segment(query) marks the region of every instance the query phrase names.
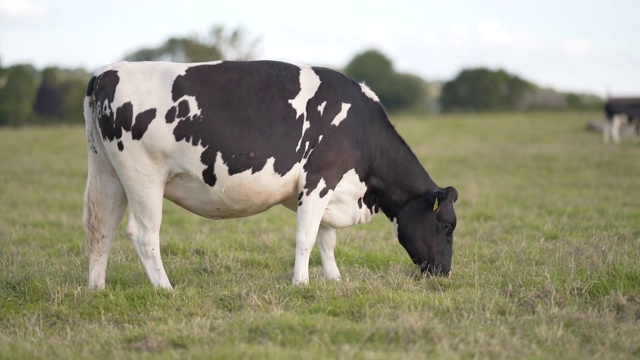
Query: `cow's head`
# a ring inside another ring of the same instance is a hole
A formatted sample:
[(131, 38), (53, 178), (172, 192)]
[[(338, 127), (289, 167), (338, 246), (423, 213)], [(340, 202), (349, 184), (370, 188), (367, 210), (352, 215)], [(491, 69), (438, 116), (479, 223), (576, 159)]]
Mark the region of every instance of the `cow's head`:
[(434, 275), (450, 275), (452, 259), (453, 233), (456, 226), (456, 219), (454, 204), (458, 197), (457, 190), (451, 186), (434, 192), (428, 192), (422, 196), (411, 201), (402, 208), (397, 215), (397, 232), (399, 240), (415, 264), (419, 265), (422, 273), (427, 272)]

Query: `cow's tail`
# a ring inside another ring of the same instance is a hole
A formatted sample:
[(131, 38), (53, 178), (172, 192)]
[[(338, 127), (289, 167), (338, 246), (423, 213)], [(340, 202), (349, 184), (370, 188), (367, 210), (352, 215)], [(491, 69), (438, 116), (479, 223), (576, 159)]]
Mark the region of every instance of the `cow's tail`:
[(86, 131), (86, 135), (88, 155), (88, 170), (87, 181), (84, 194), (83, 226), (85, 231), (86, 245), (86, 252), (95, 244), (95, 240), (98, 235), (99, 224), (101, 223), (100, 212), (97, 208), (97, 198), (99, 189), (96, 189), (95, 177), (96, 177), (95, 171), (97, 150), (96, 145), (96, 129), (97, 121), (95, 108), (96, 104), (95, 97), (95, 88), (96, 76), (92, 76), (87, 87), (83, 103), (84, 116)]
[(95, 151), (94, 134), (95, 124), (97, 120), (95, 117), (95, 88), (96, 76), (92, 76), (89, 82), (86, 90), (83, 104), (84, 116), (87, 138), (87, 143), (89, 151)]

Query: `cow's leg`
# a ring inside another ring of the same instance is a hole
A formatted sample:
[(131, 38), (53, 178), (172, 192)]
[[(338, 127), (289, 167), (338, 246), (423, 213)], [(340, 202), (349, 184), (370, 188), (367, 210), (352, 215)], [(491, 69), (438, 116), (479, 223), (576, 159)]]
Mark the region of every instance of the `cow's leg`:
[[(87, 250), (89, 254), (89, 289), (101, 289), (105, 287), (106, 269), (110, 250), (114, 241), (118, 227), (122, 220), (127, 202), (124, 190), (115, 173), (107, 170), (99, 171), (94, 175), (90, 169), (84, 196), (84, 209), (83, 220), (86, 236)], [(89, 165), (94, 168), (98, 162)]]
[(164, 185), (151, 179), (143, 180), (138, 178), (136, 182), (143, 185), (132, 191), (127, 191), (129, 202), (129, 217), (126, 229), (126, 232), (133, 244), (151, 283), (156, 287), (172, 289), (171, 285), (165, 271), (161, 257), (160, 248), (160, 238), (159, 234), (162, 220), (162, 210)]
[(325, 225), (320, 225), (317, 238), (318, 246), (320, 250), (324, 275), (326, 279), (335, 280), (340, 280), (341, 276), (336, 263), (334, 252), (337, 238), (335, 229)]
[(310, 255), (318, 235), (320, 224), (325, 210), (329, 201), (330, 195), (325, 195), (324, 197), (320, 197), (316, 194), (320, 191), (316, 189), (310, 196), (305, 196), (301, 198), (302, 204), (297, 209), (296, 249), (293, 279), (293, 285), (307, 284), (309, 280), (309, 261)]
[(622, 124), (625, 119), (624, 115), (620, 114), (617, 114), (613, 116), (612, 121), (612, 129), (611, 127), (612, 136), (613, 140), (616, 144), (620, 142), (620, 129)]

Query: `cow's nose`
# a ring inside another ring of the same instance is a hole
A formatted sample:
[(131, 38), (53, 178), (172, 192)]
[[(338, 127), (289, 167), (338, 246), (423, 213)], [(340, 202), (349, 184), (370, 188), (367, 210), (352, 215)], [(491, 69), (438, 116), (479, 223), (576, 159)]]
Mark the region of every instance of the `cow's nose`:
[(443, 276), (450, 277), (451, 275), (451, 270), (449, 269), (444, 268), (441, 264), (437, 264), (426, 261), (420, 265), (421, 272), (424, 274), (425, 273), (429, 273), (430, 275), (437, 276)]

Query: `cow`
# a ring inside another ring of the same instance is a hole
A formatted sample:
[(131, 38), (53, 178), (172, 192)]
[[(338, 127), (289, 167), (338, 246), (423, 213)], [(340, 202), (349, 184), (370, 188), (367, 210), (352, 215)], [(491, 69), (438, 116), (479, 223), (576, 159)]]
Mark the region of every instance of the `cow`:
[(251, 216), (280, 204), (296, 212), (295, 255), (292, 284), (307, 284), (310, 253), (316, 241), (320, 251), (324, 277), (339, 280), (341, 275), (335, 261), (336, 229), (369, 222), (373, 215), (381, 211), (391, 220), (400, 243), (423, 273), (448, 276), (451, 272), (453, 235), (457, 220), (453, 207), (459, 195), (455, 187), (438, 187), (390, 122), (378, 98), (370, 88), (330, 69), (270, 61), (219, 61), (203, 63), (122, 62), (106, 66), (94, 73), (89, 82), (83, 104), (88, 147), (88, 173), (84, 199), (83, 219), (89, 258), (89, 289), (104, 288), (108, 256), (118, 228), (128, 205), (129, 213), (125, 232), (132, 242), (149, 279), (155, 287), (172, 289), (161, 259), (159, 230), (161, 225), (163, 197), (196, 214), (213, 220)]
[(615, 144), (620, 142), (620, 129), (623, 124), (627, 123), (634, 127), (636, 137), (640, 137), (640, 98), (609, 98), (604, 107), (605, 118), (605, 122), (603, 130), (603, 138), (605, 143), (608, 143), (611, 136)]

